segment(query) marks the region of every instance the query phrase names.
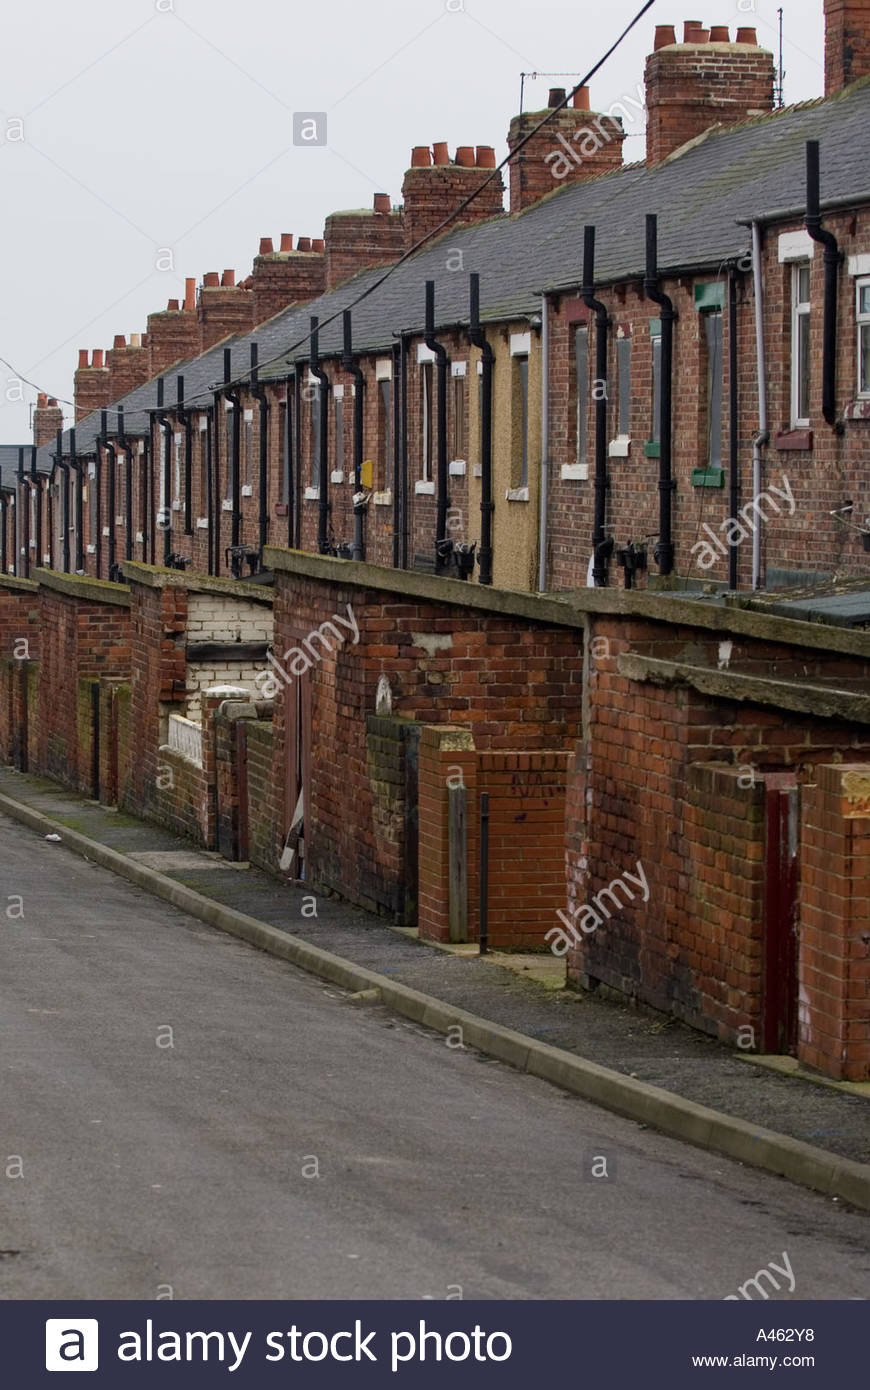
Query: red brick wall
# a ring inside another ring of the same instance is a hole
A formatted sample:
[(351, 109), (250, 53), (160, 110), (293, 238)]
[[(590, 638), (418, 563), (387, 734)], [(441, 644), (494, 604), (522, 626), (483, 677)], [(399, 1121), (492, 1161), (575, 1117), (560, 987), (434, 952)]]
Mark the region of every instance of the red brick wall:
[[(550, 116), (545, 126), (525, 144), (510, 166), (510, 211), (515, 214), (563, 186), (601, 175), (621, 166), (623, 161), (622, 151), (625, 135), (621, 120), (591, 112), (587, 106), (578, 108), (570, 106)], [(547, 111), (535, 111), (514, 117), (510, 124), (508, 146), (511, 151), (546, 118)]]
[[(313, 878), (355, 900), (361, 883), (377, 879), (373, 834), (374, 797), (366, 762), (366, 714), (374, 712), (379, 678), (383, 673), (391, 682), (393, 714), (422, 723), (452, 723), (471, 730), (478, 750), (557, 749), (568, 745), (579, 729), (582, 674), (576, 631), (428, 601), (408, 600), (372, 589), (358, 590), (341, 581), (340, 574), (331, 582), (281, 574), (276, 577), (274, 646), (278, 659), (336, 613), (346, 616), (349, 603), (361, 634), (359, 644), (346, 641), (305, 676), (311, 687), (311, 744), (316, 751), (310, 808), (306, 812), (306, 841)], [(286, 695), (277, 701), (275, 729), (275, 776), (278, 796), (284, 791)], [(347, 816), (350, 803), (356, 807), (355, 818)]]
[(850, 83), (870, 73), (870, 3), (866, 0), (825, 0), (826, 33), (825, 42), (825, 95), (831, 95)]
[(482, 794), (489, 795), (489, 864), (488, 937), (494, 948), (545, 949), (547, 931), (557, 924), (556, 913), (565, 903), (565, 800), (567, 771), (571, 755), (567, 752), (476, 752), (466, 731), (443, 726), (424, 726), (421, 731), (419, 785), (420, 838), (419, 861), (419, 928), (421, 936), (443, 941), (450, 940), (449, 887), (450, 877), (449, 792), (465, 790), (467, 850), (467, 940), (480, 937), (480, 807)]
[(330, 290), (366, 268), (389, 263), (398, 259), (404, 251), (404, 229), (402, 211), (376, 209), (334, 213), (326, 219), (324, 232), (326, 263), (326, 289)]
[(92, 790), (89, 709), (84, 687), (105, 676), (127, 678), (130, 667), (130, 611), (126, 601), (128, 592), (123, 586), (107, 586), (100, 593), (94, 580), (79, 581), (71, 575), (53, 582), (64, 585), (66, 591), (49, 587), (47, 578), (40, 587), (40, 648), (36, 739), (37, 769), (67, 784)]
[(801, 998), (798, 1055), (803, 1061), (838, 1079), (866, 1082), (870, 1079), (870, 1017), (867, 1012), (870, 975), (870, 765), (865, 763), (818, 766), (815, 783), (805, 787), (801, 879), (800, 970)]
[[(404, 176), (403, 187), (405, 245), (407, 250), (439, 226), (471, 194), (483, 186), (491, 170), (485, 167), (463, 167), (453, 162), (427, 167), (411, 167)], [(500, 174), (487, 185), (484, 192), (451, 224), (451, 232), (458, 227), (484, 221), (503, 212), (504, 182)]]
[(158, 782), (161, 760), (160, 703), (173, 704), (183, 714), (187, 671), (185, 649), (188, 592), (181, 586), (152, 587), (134, 582), (131, 588), (131, 620), (132, 650), (130, 708), (131, 728), (136, 731), (139, 750), (132, 767), (127, 800), (131, 808), (151, 814), (163, 807), (163, 794)]
[(773, 109), (774, 73), (773, 55), (756, 44), (754, 30), (741, 30), (741, 34), (752, 35), (752, 43), (713, 43), (692, 41), (658, 48), (647, 60), (645, 76), (647, 99), (647, 163), (654, 164), (715, 124), (730, 124), (742, 120), (749, 114)]
[[(760, 965), (762, 828), (757, 822), (761, 786), (767, 773), (793, 769), (800, 781), (811, 780), (818, 763), (868, 754), (870, 732), (841, 720), (816, 718), (703, 695), (683, 685), (662, 686), (634, 681), (618, 672), (618, 654), (630, 650), (717, 669), (719, 646), (716, 635), (600, 616), (594, 620), (590, 647), (586, 752), (569, 784), (566, 840), (569, 902), (579, 910), (618, 877), (641, 863), (650, 889), (647, 903), (637, 898), (590, 935), (569, 956), (569, 979), (584, 984), (603, 982), (733, 1042), (741, 1025), (758, 1026), (761, 1000)], [(734, 641), (729, 659), (731, 671), (809, 681), (836, 680), (846, 687), (867, 679), (867, 661), (747, 639)]]

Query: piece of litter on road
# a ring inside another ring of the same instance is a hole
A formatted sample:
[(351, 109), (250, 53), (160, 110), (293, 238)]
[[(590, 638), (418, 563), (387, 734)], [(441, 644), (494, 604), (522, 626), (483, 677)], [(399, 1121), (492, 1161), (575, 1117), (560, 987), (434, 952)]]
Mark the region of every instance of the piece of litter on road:
[(61, 835), (54, 833), (46, 835), (45, 840), (53, 842), (61, 842)]

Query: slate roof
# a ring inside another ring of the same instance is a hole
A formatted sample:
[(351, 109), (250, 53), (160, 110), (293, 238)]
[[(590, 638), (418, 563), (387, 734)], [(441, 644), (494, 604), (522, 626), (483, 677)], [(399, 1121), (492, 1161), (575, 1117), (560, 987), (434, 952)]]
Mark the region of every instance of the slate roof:
[[(12, 486), (13, 480), (17, 475), (19, 460), (19, 445), (0, 445), (0, 474), (2, 474), (2, 483), (4, 487)], [(32, 445), (29, 443), (24, 446), (24, 463), (25, 473), (29, 474), (31, 469), (31, 451)], [(43, 460), (41, 465), (39, 455), (41, 451), (37, 451), (37, 471), (42, 472), (47, 471)]]
[[(576, 287), (582, 278), (583, 225), (597, 225), (596, 283), (642, 275), (645, 257), (645, 214), (658, 213), (660, 270), (711, 271), (748, 251), (749, 231), (738, 221), (803, 207), (805, 200), (805, 144), (810, 139), (820, 140), (822, 205), (848, 199), (870, 202), (870, 79), (864, 79), (834, 96), (755, 118), (733, 127), (713, 130), (654, 168), (634, 164), (592, 180), (562, 188), (519, 215), (497, 217), (478, 225), (447, 233), (398, 268), (353, 310), (354, 346), (357, 351), (388, 351), (397, 332), (423, 330), (425, 280), (436, 280), (436, 321), (441, 327), (468, 321), (468, 272), (481, 274), (481, 318), (495, 322), (531, 316), (539, 310), (542, 290)], [(250, 342), (258, 341), (261, 380), (277, 379), (308, 357), (307, 337), (311, 313), (321, 318), (320, 350), (324, 358), (341, 352), (341, 310), (380, 281), (384, 269), (369, 270), (311, 303), (285, 310), (263, 325), (171, 370), (166, 379), (167, 408), (175, 398), (173, 376), (183, 372), (187, 405), (208, 404), (211, 388), (223, 378), (223, 348), (231, 346), (233, 376), (248, 374)], [(153, 381), (122, 398), (130, 433), (147, 428), (148, 410), (156, 407), (156, 385)], [(77, 426), (77, 450), (84, 453), (93, 448), (100, 421), (97, 412)], [(452, 272), (448, 256), (462, 251), (462, 269)], [(39, 451), (46, 462), (54, 446)], [(324, 323), (333, 313), (339, 316), (331, 326)]]

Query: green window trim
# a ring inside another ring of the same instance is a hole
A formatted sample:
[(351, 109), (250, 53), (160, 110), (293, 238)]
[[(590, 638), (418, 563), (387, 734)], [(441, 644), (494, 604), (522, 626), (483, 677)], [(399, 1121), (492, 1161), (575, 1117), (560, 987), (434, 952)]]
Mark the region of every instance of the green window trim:
[(715, 467), (707, 469), (693, 469), (691, 476), (692, 485), (696, 487), (704, 487), (719, 488), (724, 487), (725, 477), (725, 471), (723, 467)]
[(644, 457), (658, 459), (661, 455), (661, 446), (659, 441), (652, 440), (644, 443)]
[(695, 285), (694, 294), (696, 310), (701, 311), (713, 309), (725, 309), (725, 281), (714, 281)]

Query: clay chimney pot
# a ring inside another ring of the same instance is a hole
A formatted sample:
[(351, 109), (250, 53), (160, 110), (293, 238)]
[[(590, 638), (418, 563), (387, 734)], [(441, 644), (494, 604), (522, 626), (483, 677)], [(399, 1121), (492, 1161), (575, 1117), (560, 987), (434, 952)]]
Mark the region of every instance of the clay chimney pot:
[(475, 162), (474, 147), (467, 146), (457, 147), (455, 163), (461, 167), (475, 167)]
[(562, 88), (554, 88), (549, 90), (548, 101), (548, 109), (554, 108), (564, 101), (566, 94), (566, 89)]
[(728, 26), (712, 26), (710, 30), (710, 42), (717, 43), (730, 43), (730, 31)]
[(411, 154), (411, 168), (425, 167), (429, 167), (432, 161), (430, 147), (413, 147)]
[(736, 42), (739, 44), (745, 44), (758, 47), (757, 30), (753, 27), (742, 27), (737, 29)]
[(669, 25), (657, 25), (655, 31), (654, 51), (657, 51), (664, 47), (676, 44), (676, 33), (675, 26)]
[(495, 151), (493, 147), (479, 146), (476, 149), (476, 163), (478, 168), (492, 169), (496, 168), (496, 162)]
[(221, 284), (224, 287), (235, 287), (235, 271), (232, 269), (225, 269), (222, 275)]
[(79, 353), (78, 368), (81, 369), (89, 367), (89, 349), (79, 349)]
[(293, 251), (293, 234), (287, 233), (282, 233), (280, 241), (280, 249), (282, 253), (287, 253)]
[(126, 336), (118, 334), (114, 336), (113, 348), (117, 349), (126, 347)]
[(259, 245), (259, 252), (260, 256), (272, 254), (274, 250), (273, 242), (271, 237), (261, 237)]
[(208, 272), (204, 275), (203, 282), (203, 286), (206, 288), (211, 288), (218, 287), (220, 283), (220, 278), (218, 272)]
[(585, 111), (590, 110), (590, 105), (589, 90), (587, 86), (580, 86), (574, 94), (572, 102), (574, 109)]
[(389, 213), (391, 210), (391, 199), (389, 194), (385, 193), (375, 193), (374, 198), (373, 207), (375, 212), (380, 213)]
[(447, 142), (438, 142), (433, 145), (433, 164), (437, 166), (443, 166), (449, 164), (449, 150)]

